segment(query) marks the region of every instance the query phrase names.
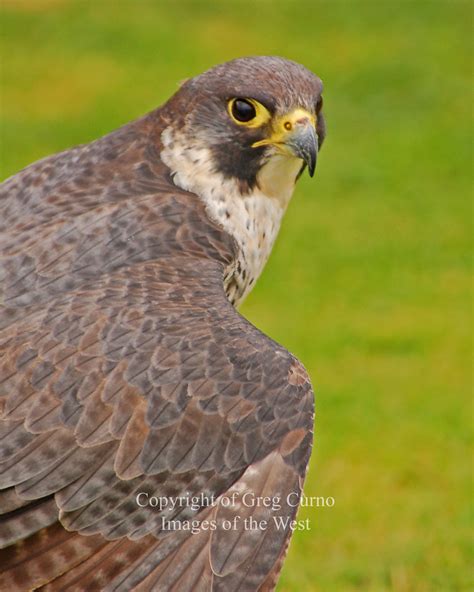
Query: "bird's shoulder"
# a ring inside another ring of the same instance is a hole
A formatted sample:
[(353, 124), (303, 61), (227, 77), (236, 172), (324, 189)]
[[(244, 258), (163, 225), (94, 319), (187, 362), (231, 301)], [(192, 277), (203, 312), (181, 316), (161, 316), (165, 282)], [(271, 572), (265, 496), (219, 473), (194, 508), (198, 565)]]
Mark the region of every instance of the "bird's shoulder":
[(224, 268), (234, 260), (236, 247), (233, 239), (208, 216), (204, 204), (197, 196), (183, 190), (173, 184), (169, 171), (160, 158), (160, 122), (156, 115), (150, 116), (128, 125), (92, 143), (77, 147), (33, 164), (3, 183), (1, 188), (2, 228), (1, 253), (2, 292), (4, 304), (12, 314), (22, 307), (40, 306), (53, 296), (75, 290), (84, 283), (135, 265), (185, 254), (210, 261), (218, 261)]

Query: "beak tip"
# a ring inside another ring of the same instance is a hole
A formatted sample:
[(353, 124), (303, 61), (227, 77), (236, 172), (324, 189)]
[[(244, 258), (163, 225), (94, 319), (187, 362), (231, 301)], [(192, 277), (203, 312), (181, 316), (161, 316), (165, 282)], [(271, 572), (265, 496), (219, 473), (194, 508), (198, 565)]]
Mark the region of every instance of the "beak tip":
[(317, 161), (317, 155), (318, 153), (317, 148), (317, 144), (315, 148), (315, 149), (305, 153), (304, 157), (304, 161), (306, 162), (308, 169), (309, 176), (312, 178), (314, 175), (316, 167)]

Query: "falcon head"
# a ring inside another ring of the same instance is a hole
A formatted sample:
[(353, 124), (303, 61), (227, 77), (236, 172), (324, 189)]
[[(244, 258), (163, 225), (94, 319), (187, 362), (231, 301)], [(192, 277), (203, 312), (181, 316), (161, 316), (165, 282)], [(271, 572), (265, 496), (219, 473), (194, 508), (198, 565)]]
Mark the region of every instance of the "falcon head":
[(322, 84), (319, 78), (300, 64), (278, 57), (259, 56), (236, 59), (213, 68), (198, 76), (185, 82), (168, 104), (167, 117), (168, 131), (179, 144), (181, 162), (186, 151), (190, 157), (190, 164), (193, 168), (192, 176), (202, 174), (211, 176), (217, 174), (225, 180), (236, 180), (241, 194), (249, 193), (257, 187), (270, 194), (283, 184), (293, 185), (306, 166), (312, 177), (316, 166), (317, 156), (325, 135), (325, 126), (322, 111)]

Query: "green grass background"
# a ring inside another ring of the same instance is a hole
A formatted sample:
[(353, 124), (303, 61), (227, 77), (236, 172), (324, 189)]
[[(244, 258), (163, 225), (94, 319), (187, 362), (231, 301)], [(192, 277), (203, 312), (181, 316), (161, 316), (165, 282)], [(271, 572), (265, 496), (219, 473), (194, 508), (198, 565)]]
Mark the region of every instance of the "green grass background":
[(312, 530), (295, 534), (280, 584), (279, 591), (443, 591), (472, 589), (469, 555), (470, 440), (472, 415), (471, 340), (471, 130), (472, 4), (460, 1), (188, 2), (4, 0), (2, 13), (1, 126), (1, 172), (2, 178), (43, 156), (78, 143), (87, 142), (156, 107), (176, 90), (178, 82), (228, 58), (251, 54), (279, 54), (302, 62), (324, 79), (328, 135), (314, 180), (301, 179), (268, 267), (242, 310), (254, 323), (301, 358), (311, 373), (318, 401), (314, 448), (305, 494), (335, 497), (334, 508), (302, 509), (300, 516), (310, 518)]

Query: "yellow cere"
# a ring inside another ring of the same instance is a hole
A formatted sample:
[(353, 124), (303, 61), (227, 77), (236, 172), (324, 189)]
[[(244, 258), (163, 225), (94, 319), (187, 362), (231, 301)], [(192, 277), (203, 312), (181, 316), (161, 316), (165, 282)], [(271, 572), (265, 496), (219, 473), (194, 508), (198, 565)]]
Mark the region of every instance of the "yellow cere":
[(251, 146), (255, 148), (266, 145), (273, 144), (278, 146), (285, 143), (285, 142), (291, 134), (296, 124), (301, 120), (308, 119), (315, 128), (317, 119), (315, 115), (302, 108), (297, 108), (289, 113), (276, 117), (272, 124), (272, 132), (270, 137), (264, 139), (256, 142)]

